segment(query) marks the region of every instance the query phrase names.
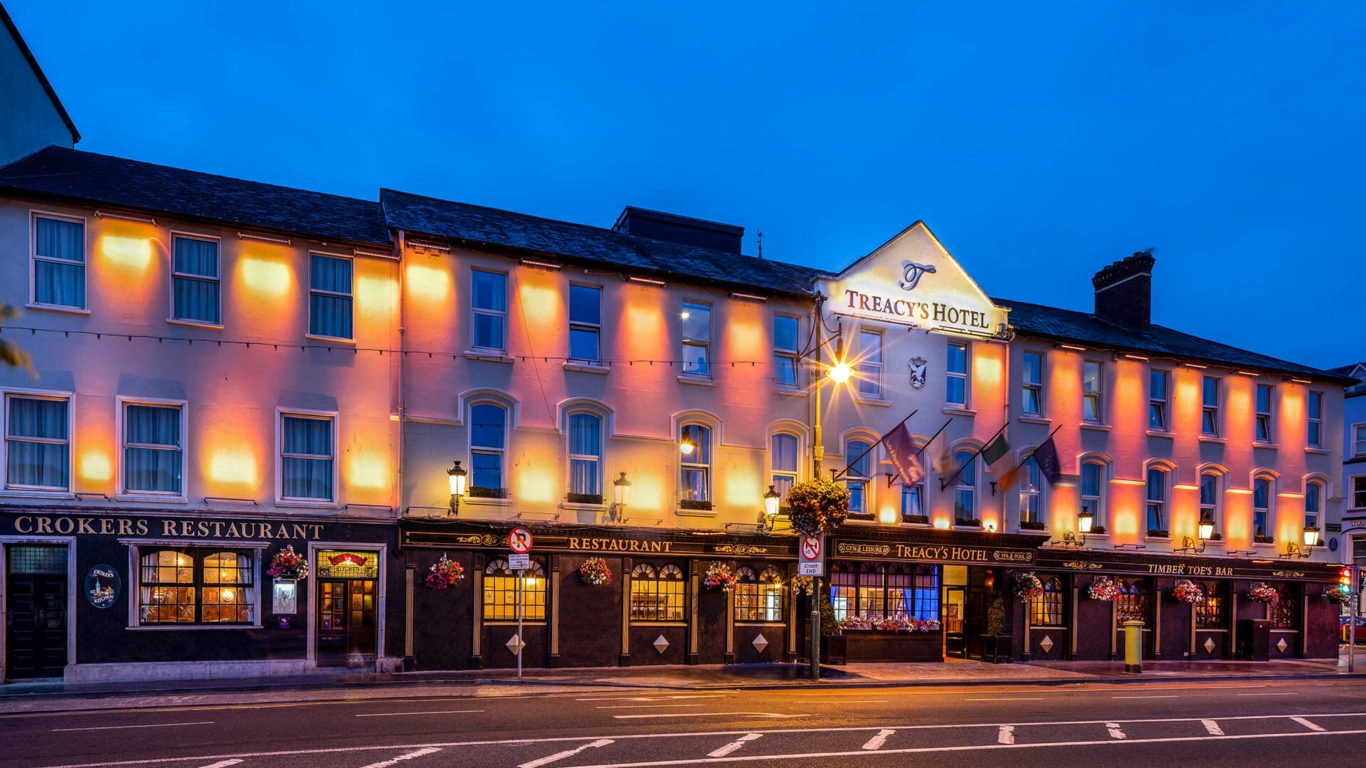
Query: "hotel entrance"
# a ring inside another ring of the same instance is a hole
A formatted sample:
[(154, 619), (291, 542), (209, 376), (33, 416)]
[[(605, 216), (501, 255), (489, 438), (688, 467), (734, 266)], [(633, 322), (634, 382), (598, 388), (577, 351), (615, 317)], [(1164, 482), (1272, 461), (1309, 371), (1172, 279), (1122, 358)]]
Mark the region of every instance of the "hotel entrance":
[(344, 666), (367, 667), (374, 664), (378, 654), (378, 552), (320, 550), (316, 554), (318, 578), (316, 663), (320, 667)]

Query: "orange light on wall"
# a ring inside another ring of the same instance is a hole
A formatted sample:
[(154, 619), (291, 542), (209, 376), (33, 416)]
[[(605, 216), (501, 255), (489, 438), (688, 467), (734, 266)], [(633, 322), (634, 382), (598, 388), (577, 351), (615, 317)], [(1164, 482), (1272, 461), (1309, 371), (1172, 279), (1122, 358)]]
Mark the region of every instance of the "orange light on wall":
[(386, 461), (381, 457), (371, 454), (353, 451), (348, 456), (344, 481), (350, 488), (369, 490), (381, 490), (386, 488), (390, 474)]
[(106, 483), (112, 479), (112, 463), (108, 454), (97, 450), (92, 450), (84, 452), (79, 461), (79, 474), (82, 480), (94, 483)]
[(935, 516), (933, 522), (933, 527), (938, 530), (947, 530), (951, 527), (949, 518), (944, 516)]
[(973, 370), (973, 388), (983, 393), (988, 389), (994, 391), (999, 388), (1003, 379), (1003, 362), (999, 354), (988, 354), (987, 350), (995, 351), (992, 347), (982, 344), (975, 344), (973, 350), (972, 366)]
[(248, 448), (218, 448), (209, 454), (206, 464), (206, 472), (209, 482), (218, 486), (233, 486), (235, 491), (240, 492), (244, 486), (250, 494), (254, 495), (260, 478), (258, 459)]
[(375, 275), (363, 275), (357, 277), (355, 290), (356, 310), (358, 314), (378, 320), (392, 314), (397, 303), (397, 281), (391, 277)]
[(625, 301), (623, 312), (623, 328), (631, 329), (629, 333), (617, 334), (618, 345), (626, 359), (674, 359), (665, 352), (662, 358), (660, 353), (668, 348), (670, 336), (664, 324), (663, 309), (659, 302), (658, 293), (647, 289), (637, 289), (629, 292), (622, 297)]
[(256, 257), (244, 257), (238, 263), (238, 277), (242, 284), (259, 298), (278, 299), (291, 294), (295, 289), (293, 271), (289, 265), (279, 260)]
[[(530, 278), (525, 278), (520, 281), (517, 291), (517, 307), (528, 324), (533, 329), (532, 333), (537, 333), (536, 329), (562, 328), (567, 327), (564, 300), (561, 293), (556, 287), (529, 283)], [(540, 347), (542, 343), (538, 343), (533, 346)]]
[(148, 239), (105, 234), (99, 237), (99, 252), (110, 264), (130, 272), (136, 272), (138, 276), (147, 271), (153, 263), (154, 250), (152, 241)]
[(514, 490), (514, 498), (520, 503), (549, 503), (554, 501), (558, 495), (554, 483), (555, 473), (531, 470), (532, 471), (518, 471), (513, 474), (511, 486)]
[(453, 278), (448, 271), (434, 267), (415, 263), (406, 265), (404, 279), (407, 298), (415, 300), (424, 305), (423, 311), (433, 308), (448, 310), (454, 293)]

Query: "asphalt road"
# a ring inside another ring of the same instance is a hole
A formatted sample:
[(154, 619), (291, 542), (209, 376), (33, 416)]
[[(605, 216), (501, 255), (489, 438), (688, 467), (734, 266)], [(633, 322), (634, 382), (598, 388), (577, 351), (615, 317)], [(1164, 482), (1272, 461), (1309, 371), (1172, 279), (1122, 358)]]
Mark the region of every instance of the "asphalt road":
[(527, 768), (724, 765), (812, 768), (819, 766), (1156, 766), (1359, 766), (1366, 761), (1366, 682), (1340, 681), (1043, 686), (699, 691), (621, 690), (514, 696), (344, 698), (329, 702), (279, 702), (228, 706), (195, 704), (134, 709), (119, 709), (120, 699), (92, 699), (84, 710), (0, 716), (0, 766), (19, 768), (66, 766), (167, 766), (201, 768), (434, 768), (452, 766)]

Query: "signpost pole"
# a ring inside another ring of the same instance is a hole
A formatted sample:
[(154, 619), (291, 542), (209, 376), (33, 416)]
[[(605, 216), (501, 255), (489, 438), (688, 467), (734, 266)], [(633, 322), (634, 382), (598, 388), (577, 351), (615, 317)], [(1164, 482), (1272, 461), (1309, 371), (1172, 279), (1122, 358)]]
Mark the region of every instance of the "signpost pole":
[(518, 587), (517, 604), (517, 677), (520, 681), (522, 677), (522, 651), (525, 645), (523, 636), (523, 605), (524, 571), (519, 569), (517, 580)]
[(815, 576), (813, 582), (813, 587), (810, 599), (810, 618), (809, 622), (810, 632), (810, 681), (820, 681), (820, 649), (821, 629), (820, 604), (819, 597), (822, 586), (822, 580), (820, 576)]
[(1349, 614), (1348, 649), (1348, 673), (1354, 673), (1354, 658), (1355, 634), (1357, 619), (1360, 614), (1361, 595), (1359, 588), (1359, 570), (1355, 562), (1355, 548), (1351, 547), (1353, 560), (1350, 573), (1350, 587), (1354, 590), (1351, 595), (1351, 610)]

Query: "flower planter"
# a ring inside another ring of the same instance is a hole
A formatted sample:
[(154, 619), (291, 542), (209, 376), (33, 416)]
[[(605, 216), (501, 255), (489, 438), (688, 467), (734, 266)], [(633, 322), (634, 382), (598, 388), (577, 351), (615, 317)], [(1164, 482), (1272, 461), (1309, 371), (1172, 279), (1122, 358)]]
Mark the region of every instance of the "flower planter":
[(1013, 636), (1009, 635), (988, 635), (979, 636), (982, 647), (982, 660), (991, 663), (1009, 663), (1012, 659)]
[(878, 630), (864, 630), (846, 629), (843, 634), (823, 636), (822, 655), (827, 663), (837, 664), (875, 662), (892, 663), (915, 662), (943, 662), (943, 630), (924, 632), (889, 632)]

